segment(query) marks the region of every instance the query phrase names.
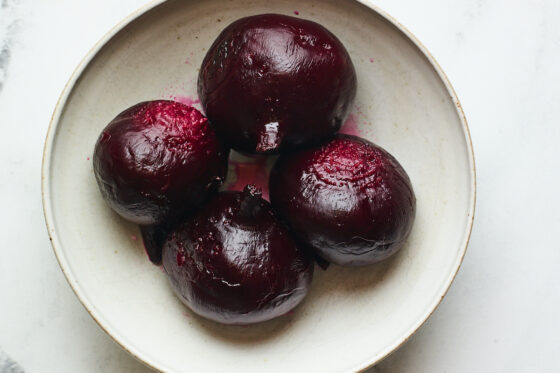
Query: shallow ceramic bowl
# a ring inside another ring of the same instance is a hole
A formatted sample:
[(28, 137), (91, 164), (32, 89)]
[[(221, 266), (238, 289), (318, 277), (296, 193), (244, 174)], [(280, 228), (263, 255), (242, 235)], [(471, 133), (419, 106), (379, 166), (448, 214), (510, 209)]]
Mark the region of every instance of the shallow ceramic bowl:
[[(472, 224), (475, 198), (475, 170), (468, 128), (457, 98), (445, 76), (428, 52), (408, 31), (369, 2), (329, 0), (325, 1), (212, 0), (178, 1), (154, 2), (125, 20), (94, 47), (70, 79), (57, 105), (46, 142), (43, 169), (43, 202), (49, 234), (59, 263), (75, 293), (98, 324), (125, 349), (154, 369), (178, 372), (351, 372), (366, 369), (393, 351), (417, 330), (438, 305), (452, 281), (464, 256)], [(377, 143), (396, 156), (410, 175), (417, 197), (417, 214), (413, 232), (401, 252), (385, 262), (356, 270), (332, 266), (326, 271), (317, 270), (309, 296), (294, 312), (273, 321), (249, 327), (227, 327), (197, 317), (176, 299), (160, 269), (147, 261), (137, 227), (117, 217), (102, 200), (95, 181), (90, 158), (99, 132), (120, 111), (140, 101), (160, 98), (195, 99), (198, 68), (207, 49), (223, 27), (240, 17), (267, 12), (283, 13), (317, 21), (337, 35), (346, 46), (356, 66), (359, 86), (354, 110), (345, 131), (357, 133)]]

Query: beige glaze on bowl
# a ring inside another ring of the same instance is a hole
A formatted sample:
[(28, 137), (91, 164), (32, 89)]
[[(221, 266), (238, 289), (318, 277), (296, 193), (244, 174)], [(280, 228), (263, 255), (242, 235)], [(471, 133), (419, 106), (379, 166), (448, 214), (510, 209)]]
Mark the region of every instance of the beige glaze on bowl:
[[(54, 250), (67, 279), (86, 309), (105, 331), (130, 353), (155, 369), (177, 372), (353, 372), (367, 368), (397, 348), (426, 320), (444, 296), (462, 261), (472, 226), (475, 197), (474, 159), (467, 126), (455, 93), (434, 60), (406, 30), (368, 2), (342, 1), (273, 1), (184, 0), (152, 3), (115, 28), (92, 50), (69, 81), (56, 108), (46, 142), (43, 169), (43, 198), (46, 220)], [(377, 265), (355, 269), (332, 266), (326, 271), (317, 270), (309, 296), (293, 313), (263, 324), (246, 327), (228, 327), (199, 318), (182, 305), (173, 294), (162, 271), (147, 260), (137, 227), (120, 219), (102, 200), (93, 175), (91, 158), (94, 145), (101, 130), (118, 112), (143, 100), (177, 97), (195, 99), (198, 68), (208, 47), (225, 26), (240, 17), (267, 12), (283, 13), (317, 21), (337, 35), (347, 48), (356, 66), (359, 89), (349, 129), (379, 144), (395, 155), (410, 175), (417, 197), (417, 216), (411, 236), (399, 254)]]

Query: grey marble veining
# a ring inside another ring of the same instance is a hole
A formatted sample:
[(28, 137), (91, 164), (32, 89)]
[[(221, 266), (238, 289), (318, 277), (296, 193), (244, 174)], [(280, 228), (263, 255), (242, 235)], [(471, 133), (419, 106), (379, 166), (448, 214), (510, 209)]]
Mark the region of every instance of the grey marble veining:
[(4, 351), (0, 349), (0, 373), (24, 373), (24, 371), (22, 367), (16, 362), (7, 355)]
[(17, 17), (16, 12), (16, 7), (20, 1), (8, 0), (2, 0), (0, 8), (0, 92), (2, 91), (4, 83), (8, 76), (8, 70), (11, 57), (11, 47), (13, 43), (13, 40), (17, 33), (19, 27), (20, 21)]

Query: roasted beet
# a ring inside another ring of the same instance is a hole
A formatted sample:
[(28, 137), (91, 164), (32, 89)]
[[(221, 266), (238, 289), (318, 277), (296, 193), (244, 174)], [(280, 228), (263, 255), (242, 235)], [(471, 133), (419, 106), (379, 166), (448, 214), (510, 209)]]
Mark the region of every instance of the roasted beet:
[(163, 266), (177, 295), (192, 310), (203, 317), (226, 324), (248, 324), (268, 320), (286, 313), (296, 306), (306, 296), (313, 272), (313, 263), (308, 253), (301, 250), (296, 246), (286, 227), (278, 221), (267, 201), (263, 200), (254, 186), (247, 186), (243, 192), (222, 192), (196, 214), (168, 235), (163, 247)]
[(276, 152), (280, 149), (318, 142), (339, 129), (350, 109), (356, 93), (356, 74), (350, 56), (340, 41), (329, 31), (317, 23), (298, 18), (274, 14), (265, 14), (240, 19), (226, 27), (213, 43), (203, 61), (198, 80), (198, 90), (201, 102), (211, 123), (220, 137), (236, 150), (251, 153)]
[(342, 265), (366, 265), (385, 259), (399, 249), (410, 232), (414, 218), (416, 201), (409, 178), (397, 160), (386, 151), (366, 140), (351, 135), (337, 135), (334, 139), (319, 147), (280, 157), (271, 172), (270, 185), (270, 197), (273, 205), (287, 221), (299, 239), (317, 250), (321, 256), (331, 262)]
[(215, 191), (226, 175), (227, 167), (228, 150), (222, 146), (205, 117), (194, 108), (176, 102), (160, 100), (140, 103), (120, 113), (102, 132), (95, 146), (94, 159), (94, 171), (101, 192), (104, 198), (115, 211), (126, 219), (141, 225), (147, 225), (163, 223), (171, 217), (179, 216), (204, 202), (211, 193)]

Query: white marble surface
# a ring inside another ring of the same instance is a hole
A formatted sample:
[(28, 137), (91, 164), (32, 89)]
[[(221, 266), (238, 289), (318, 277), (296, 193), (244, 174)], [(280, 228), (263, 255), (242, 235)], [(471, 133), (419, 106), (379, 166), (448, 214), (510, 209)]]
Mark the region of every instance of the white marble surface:
[[(560, 290), (560, 245), (555, 234), (560, 226), (560, 155), (556, 147), (560, 140), (558, 119), (560, 92), (560, 2), (556, 0), (523, 1), (519, 0), (378, 0), (377, 4), (394, 16), (417, 36), (439, 61), (457, 90), (470, 124), (476, 154), (478, 177), (478, 204), (471, 243), (461, 270), (444, 301), (422, 329), (404, 346), (369, 372), (551, 372), (560, 370)], [(117, 346), (95, 323), (80, 304), (63, 277), (50, 246), (43, 220), (40, 189), (40, 170), (43, 141), (54, 105), (70, 73), (93, 44), (110, 28), (133, 10), (144, 4), (146, 0), (87, 0), (0, 0), (0, 204), (4, 212), (0, 224), (3, 239), (0, 252), (0, 348), (28, 372), (146, 372), (150, 371)]]

